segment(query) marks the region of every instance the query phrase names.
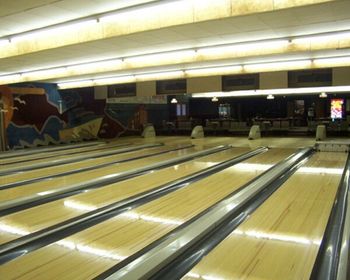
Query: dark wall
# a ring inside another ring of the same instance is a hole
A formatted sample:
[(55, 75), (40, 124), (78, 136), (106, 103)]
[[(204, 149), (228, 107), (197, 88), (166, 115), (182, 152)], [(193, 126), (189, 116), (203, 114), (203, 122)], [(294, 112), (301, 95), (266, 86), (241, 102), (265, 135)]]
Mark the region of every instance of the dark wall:
[(295, 117), (295, 100), (303, 100), (305, 105), (304, 115), (300, 116), (306, 120), (308, 108), (313, 107), (315, 108), (315, 118), (326, 118), (330, 116), (330, 103), (332, 98), (342, 98), (347, 99), (346, 95), (336, 94), (338, 95), (328, 95), (328, 97), (324, 99), (319, 98), (318, 95), (308, 96), (275, 96), (275, 99), (269, 100), (261, 97), (255, 98), (219, 98), (219, 102), (212, 102), (211, 99), (205, 98), (194, 98), (190, 99), (189, 104), (190, 117), (205, 119), (218, 118), (218, 108), (219, 104), (230, 104), (231, 110), (231, 117), (238, 120), (245, 121), (257, 116), (267, 118), (278, 118)]

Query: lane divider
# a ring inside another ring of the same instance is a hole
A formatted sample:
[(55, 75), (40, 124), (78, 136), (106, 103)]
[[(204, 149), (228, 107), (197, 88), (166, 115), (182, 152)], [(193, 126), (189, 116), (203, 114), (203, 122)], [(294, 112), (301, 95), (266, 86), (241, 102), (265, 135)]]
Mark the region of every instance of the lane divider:
[[(63, 156), (78, 154), (83, 154), (89, 152), (95, 152), (104, 150), (109, 149), (131, 145), (131, 143), (123, 143), (119, 144), (109, 145), (105, 145), (99, 146), (99, 145), (88, 150), (78, 151), (68, 151), (63, 154), (45, 155), (37, 158), (33, 158), (18, 160), (11, 162), (6, 162), (0, 163), (0, 166), (9, 166), (14, 164), (25, 163), (33, 161), (38, 160), (53, 158)], [(1, 162), (4, 159), (0, 159)]]
[(60, 151), (78, 148), (93, 146), (99, 146), (106, 145), (106, 142), (102, 141), (100, 142), (92, 142), (76, 144), (70, 144), (58, 146), (44, 147), (24, 149), (20, 150), (8, 151), (2, 152), (0, 155), (0, 159), (5, 159), (19, 157), (30, 155), (33, 155), (39, 153), (55, 151)]
[(142, 149), (155, 147), (159, 146), (163, 146), (165, 144), (159, 143), (154, 144), (148, 144), (130, 147), (126, 148), (122, 148), (110, 151), (98, 152), (94, 154), (90, 155), (81, 155), (75, 156), (68, 158), (54, 160), (47, 162), (38, 163), (26, 166), (18, 167), (13, 167), (2, 169), (0, 172), (0, 176), (8, 175), (12, 174), (19, 173), (26, 171), (30, 171), (59, 165), (70, 163), (79, 162), (83, 160), (94, 159), (123, 153), (140, 150)]
[(321, 279), (345, 280), (349, 279), (349, 252), (350, 230), (350, 209), (349, 205), (350, 201), (350, 154), (348, 154), (347, 160), (332, 209), (326, 228), (325, 232), (310, 278), (312, 280)]
[(29, 196), (0, 203), (0, 216), (6, 215), (39, 205), (77, 194), (92, 188), (100, 188), (106, 186), (106, 185), (115, 183), (146, 174), (194, 159), (222, 151), (233, 148), (229, 145), (221, 145), (216, 147), (197, 152), (187, 155), (178, 157), (142, 167), (127, 171), (119, 172), (102, 176), (92, 180), (78, 183), (70, 186), (52, 189)]
[(195, 146), (192, 144), (188, 144), (190, 145), (185, 145), (163, 151), (157, 152), (150, 154), (133, 157), (121, 160), (116, 160), (109, 162), (94, 165), (89, 167), (85, 167), (73, 169), (65, 171), (51, 175), (45, 175), (29, 179), (26, 179), (2, 185), (0, 185), (0, 191), (3, 190), (20, 186), (24, 186), (32, 183), (47, 180), (48, 182), (56, 178), (73, 174), (79, 173), (85, 171), (95, 170), (99, 168), (102, 168), (113, 165), (132, 161), (136, 160), (155, 156), (179, 150), (186, 149), (190, 148)]
[(267, 147), (262, 147), (248, 152), (189, 175), (136, 195), (89, 212), (79, 216), (34, 233), (29, 234), (7, 243), (0, 246), (0, 264), (5, 263), (17, 257), (43, 247), (87, 228), (95, 225), (122, 213), (144, 204), (189, 185), (193, 183), (232, 166), (256, 155), (268, 151)]
[(147, 247), (135, 254), (122, 261), (104, 273), (97, 277), (97, 279), (149, 279), (154, 277), (159, 279), (158, 275), (169, 276), (168, 272), (164, 274), (158, 274), (164, 269), (171, 267), (175, 263), (181, 260), (181, 255), (201, 242), (220, 226), (234, 219), (239, 224), (248, 215), (244, 210), (243, 206), (248, 206), (266, 192), (269, 186), (282, 177), (287, 179), (289, 171), (299, 167), (314, 151), (312, 148), (306, 148), (295, 153), (271, 168), (256, 178), (239, 190), (234, 192), (230, 195), (205, 211)]

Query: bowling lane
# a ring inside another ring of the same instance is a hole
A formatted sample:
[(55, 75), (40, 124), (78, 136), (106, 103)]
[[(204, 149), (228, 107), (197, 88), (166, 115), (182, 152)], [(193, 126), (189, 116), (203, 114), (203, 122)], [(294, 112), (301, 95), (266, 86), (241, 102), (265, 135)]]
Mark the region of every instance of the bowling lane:
[(106, 143), (100, 144), (92, 146), (85, 147), (73, 148), (65, 150), (53, 151), (45, 151), (38, 153), (19, 156), (18, 156), (11, 158), (0, 159), (0, 165), (13, 164), (14, 164), (19, 161), (36, 161), (45, 158), (47, 159), (51, 157), (59, 156), (72, 155), (76, 154), (81, 153), (96, 151), (108, 149), (112, 149), (112, 148), (127, 144), (128, 143), (124, 141), (120, 141), (122, 142)]
[(21, 257), (5, 264), (0, 267), (0, 274), (6, 275), (8, 279), (32, 279), (44, 274), (49, 280), (63, 275), (68, 279), (88, 279), (96, 276), (125, 258), (143, 248), (201, 212), (215, 203), (250, 180), (262, 173), (264, 169), (261, 163), (270, 164), (275, 164), (292, 153), (291, 149), (286, 150), (273, 149), (195, 183), (135, 209), (122, 214), (88, 229)]
[(103, 141), (99, 141), (97, 142), (90, 142), (82, 143), (84, 142), (73, 144), (61, 144), (50, 146), (44, 146), (29, 148), (4, 151), (0, 153), (0, 159), (2, 159), (20, 156), (25, 156), (34, 154), (39, 153), (51, 152), (67, 150), (75, 148), (91, 147), (99, 145), (103, 145), (107, 143)]
[(320, 245), (323, 236), (346, 161), (347, 153), (317, 153), (267, 200), (242, 224), (197, 264), (184, 278), (189, 279), (204, 279), (208, 278), (219, 279), (309, 279)]
[(47, 167), (29, 171), (26, 171), (0, 177), (1, 179), (1, 185), (3, 185), (42, 177), (43, 176), (51, 176), (63, 173), (67, 171), (76, 170), (116, 161), (129, 159), (135, 157), (151, 155), (155, 153), (167, 151), (171, 149), (180, 148), (180, 145), (173, 146), (167, 145), (168, 146), (150, 148), (119, 154), (98, 158), (94, 158), (83, 160), (78, 162), (63, 164), (57, 166)]
[(85, 160), (86, 158), (95, 157), (106, 155), (110, 153), (117, 152), (120, 150), (135, 148), (139, 147), (141, 145), (122, 145), (118, 144), (107, 149), (101, 149), (90, 151), (86, 151), (82, 153), (70, 154), (66, 154), (48, 158), (45, 157), (28, 161), (21, 162), (3, 165), (2, 172), (17, 170), (21, 170), (23, 168), (32, 167), (33, 165), (37, 165), (42, 164), (46, 165), (52, 162), (57, 165), (65, 163), (60, 161), (68, 160), (74, 160), (76, 161)]
[[(10, 215), (0, 218), (0, 227), (19, 228), (25, 232), (34, 232), (47, 227), (77, 216), (84, 213), (132, 196), (154, 188), (165, 183), (196, 172), (237, 156), (251, 150), (247, 148), (234, 148), (194, 160), (157, 171), (153, 173), (134, 178), (129, 180), (109, 185), (99, 189), (91, 190), (87, 192), (32, 208)], [(14, 234), (2, 232), (0, 236), (0, 244), (1, 244), (19, 237)], [(40, 213), (47, 213), (45, 216)]]
[(181, 156), (190, 154), (196, 152), (200, 148), (194, 147), (167, 153), (161, 155), (133, 161), (117, 164), (94, 170), (85, 171), (74, 174), (68, 175), (24, 185), (8, 189), (0, 190), (0, 202), (2, 202), (20, 198), (36, 194), (41, 195), (53, 189), (68, 187), (74, 184), (85, 182), (104, 176), (134, 169), (157, 163), (161, 161), (168, 160)]

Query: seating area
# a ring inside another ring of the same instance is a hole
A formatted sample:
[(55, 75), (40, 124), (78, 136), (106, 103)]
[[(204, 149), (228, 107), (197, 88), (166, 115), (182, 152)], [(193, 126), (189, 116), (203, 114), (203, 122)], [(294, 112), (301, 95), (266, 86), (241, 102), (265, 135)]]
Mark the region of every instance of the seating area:
[(157, 131), (162, 134), (168, 135), (179, 134), (186, 134), (198, 125), (203, 125), (204, 132), (209, 135), (243, 135), (248, 134), (252, 125), (258, 125), (262, 134), (267, 135), (285, 134), (286, 135), (307, 135), (314, 134), (318, 125), (325, 125), (327, 133), (343, 135), (347, 135), (350, 130), (348, 120), (335, 120), (323, 118), (322, 119), (308, 120), (306, 125), (300, 122), (300, 119), (292, 118), (256, 118), (249, 122), (241, 121), (234, 119), (208, 119), (202, 120), (198, 119), (180, 120), (172, 121), (174, 122), (163, 121), (162, 127), (158, 127)]

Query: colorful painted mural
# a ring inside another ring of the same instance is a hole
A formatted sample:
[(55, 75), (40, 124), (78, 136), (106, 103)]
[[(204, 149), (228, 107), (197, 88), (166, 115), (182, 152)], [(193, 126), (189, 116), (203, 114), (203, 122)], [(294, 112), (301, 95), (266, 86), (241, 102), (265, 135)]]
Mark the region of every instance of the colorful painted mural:
[[(93, 88), (87, 88), (58, 91), (56, 84), (34, 83), (16, 84), (17, 89), (22, 87), (21, 94), (11, 93), (11, 87), (0, 87), (0, 91), (5, 119), (7, 146), (11, 148), (29, 147), (100, 138), (115, 138), (124, 135), (140, 135), (143, 128), (147, 123), (153, 123), (156, 127), (161, 126), (163, 121), (168, 119), (168, 106), (166, 96), (121, 98), (95, 100)], [(27, 90), (33, 92), (33, 89), (43, 89), (41, 94), (25, 94)]]
[(46, 91), (44, 95), (36, 95), (24, 94), (18, 95), (11, 92), (11, 87), (2, 87), (0, 90), (2, 100), (4, 104), (5, 122), (5, 128), (8, 147), (13, 148), (37, 146), (85, 140), (98, 138), (98, 134), (100, 130), (103, 115), (98, 115), (93, 111), (85, 110), (80, 94), (76, 92), (61, 92), (57, 90), (57, 86), (53, 84), (35, 83), (15, 85), (16, 87), (31, 88), (42, 88)]

